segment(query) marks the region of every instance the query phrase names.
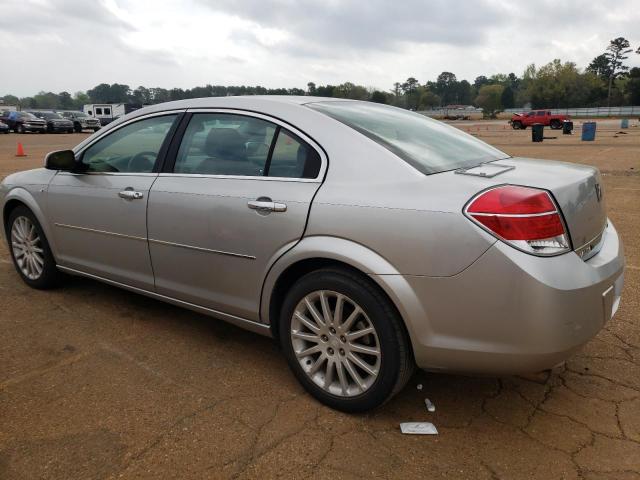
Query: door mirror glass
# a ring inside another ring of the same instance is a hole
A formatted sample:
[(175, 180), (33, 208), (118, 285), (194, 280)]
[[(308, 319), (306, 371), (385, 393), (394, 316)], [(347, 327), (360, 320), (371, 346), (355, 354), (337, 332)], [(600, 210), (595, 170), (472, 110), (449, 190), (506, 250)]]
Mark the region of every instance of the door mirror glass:
[(45, 168), (50, 170), (67, 171), (73, 171), (77, 165), (74, 152), (71, 150), (62, 150), (48, 153), (45, 158)]

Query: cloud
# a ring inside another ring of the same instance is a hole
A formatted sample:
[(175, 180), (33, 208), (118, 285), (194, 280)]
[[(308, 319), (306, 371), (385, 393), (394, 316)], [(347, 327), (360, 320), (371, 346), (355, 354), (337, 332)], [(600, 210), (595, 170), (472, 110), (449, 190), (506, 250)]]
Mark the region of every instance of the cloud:
[[(435, 79), (439, 73), (446, 70), (471, 81), (477, 76), (514, 72), (520, 75), (528, 63), (545, 64), (556, 58), (575, 62), (581, 69), (606, 48), (610, 39), (620, 36), (627, 37), (635, 49), (640, 45), (638, 0), (620, 0), (614, 2), (586, 2), (582, 0), (546, 0), (511, 2), (500, 0), (359, 0), (259, 0), (0, 0), (0, 37), (3, 41), (2, 70), (14, 73), (3, 76), (0, 95), (11, 93), (26, 97), (41, 90), (62, 91), (86, 90), (100, 83), (188, 88), (208, 84), (258, 84), (270, 87), (304, 87), (310, 80), (318, 84), (352, 82), (385, 90), (413, 75), (422, 82)], [(640, 55), (630, 55), (629, 66), (640, 66)]]
[(404, 43), (461, 45), (486, 43), (490, 29), (505, 23), (506, 19), (501, 14), (500, 5), (488, 0), (476, 0), (471, 8), (455, 8), (455, 3), (450, 0), (432, 0), (428, 2), (417, 0), (393, 2), (383, 0), (355, 1), (351, 0), (318, 2), (313, 0), (276, 0), (269, 2), (262, 0), (198, 0), (202, 4), (215, 11), (232, 15), (252, 22), (257, 25), (286, 32), (289, 37), (278, 46), (298, 56), (314, 55), (337, 55), (351, 51), (391, 51), (398, 48)]

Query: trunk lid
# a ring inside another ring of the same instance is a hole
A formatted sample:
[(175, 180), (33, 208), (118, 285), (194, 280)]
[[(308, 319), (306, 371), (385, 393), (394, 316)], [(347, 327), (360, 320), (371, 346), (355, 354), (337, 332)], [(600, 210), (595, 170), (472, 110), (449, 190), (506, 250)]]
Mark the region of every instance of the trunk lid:
[(495, 170), (496, 174), (483, 175), (483, 165), (463, 171), (467, 175), (459, 175), (459, 177), (466, 177), (476, 186), (485, 185), (485, 188), (505, 184), (511, 184), (545, 189), (551, 192), (563, 215), (573, 247), (584, 259), (588, 258), (588, 253), (596, 248), (607, 222), (606, 207), (600, 173), (596, 168), (583, 165), (545, 160), (511, 158), (497, 161), (487, 165), (502, 165), (515, 168)]

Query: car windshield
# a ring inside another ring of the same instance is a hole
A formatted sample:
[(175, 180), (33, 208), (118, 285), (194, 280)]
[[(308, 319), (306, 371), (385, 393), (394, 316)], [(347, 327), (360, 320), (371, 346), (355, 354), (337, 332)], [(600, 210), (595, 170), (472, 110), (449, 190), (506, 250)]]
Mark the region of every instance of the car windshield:
[(39, 118), (29, 112), (22, 112), (21, 114), (22, 118), (29, 119), (37, 119)]
[(508, 158), (507, 154), (455, 128), (422, 115), (398, 108), (366, 102), (344, 101), (308, 103), (308, 107), (323, 113), (341, 122), (373, 140), (401, 158), (421, 172), (428, 175), (456, 169), (473, 167), (485, 162)]
[(82, 112), (69, 112), (69, 115), (72, 115), (78, 118), (89, 118), (87, 117), (89, 116)]

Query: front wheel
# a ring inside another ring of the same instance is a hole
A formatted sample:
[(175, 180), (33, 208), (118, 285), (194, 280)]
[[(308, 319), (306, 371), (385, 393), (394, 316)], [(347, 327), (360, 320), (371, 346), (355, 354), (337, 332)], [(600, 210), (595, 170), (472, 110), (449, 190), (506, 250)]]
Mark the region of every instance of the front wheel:
[(380, 406), (393, 396), (406, 384), (414, 370), (414, 363), (408, 338), (396, 309), (369, 279), (351, 271), (336, 268), (319, 270), (308, 274), (295, 283), (285, 298), (280, 319), (280, 340), (290, 367), (305, 389), (321, 402), (333, 408), (347, 412), (361, 412)]
[(23, 125), (19, 124), (15, 127), (15, 132), (21, 134), (25, 133), (25, 130)]
[(59, 283), (60, 275), (47, 240), (41, 227), (34, 214), (27, 208), (23, 206), (19, 206), (12, 211), (7, 224), (7, 228), (10, 250), (15, 268), (25, 283), (35, 289), (47, 289), (55, 287)]
[(523, 128), (522, 123), (519, 121), (516, 121), (512, 122), (512, 127), (514, 130), (521, 129)]

